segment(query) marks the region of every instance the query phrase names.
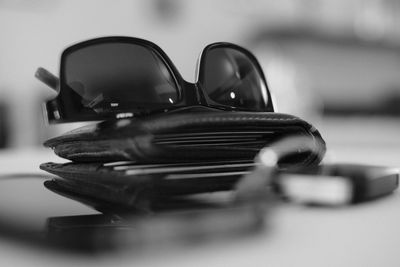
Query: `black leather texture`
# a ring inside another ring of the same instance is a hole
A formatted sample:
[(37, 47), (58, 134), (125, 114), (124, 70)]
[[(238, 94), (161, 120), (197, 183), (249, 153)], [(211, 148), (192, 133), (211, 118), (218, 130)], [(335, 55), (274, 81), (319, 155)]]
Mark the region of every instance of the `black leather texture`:
[[(111, 192), (119, 197), (126, 195), (133, 197), (140, 193), (148, 196), (153, 195), (159, 197), (168, 197), (180, 195), (185, 195), (209, 192), (225, 191), (229, 191), (238, 180), (254, 166), (254, 163), (245, 162), (225, 163), (220, 162), (216, 163), (207, 162), (192, 164), (184, 164), (179, 166), (168, 164), (160, 164), (153, 166), (149, 164), (138, 167), (134, 164), (130, 165), (124, 165), (124, 169), (117, 169), (122, 166), (113, 167), (104, 165), (100, 163), (73, 163), (59, 164), (50, 162), (41, 164), (40, 168), (59, 177), (66, 183), (80, 190), (86, 190), (81, 194), (90, 195), (98, 195), (104, 197), (109, 193), (99, 193), (100, 191)], [(125, 198), (123, 202), (129, 202)]]
[(300, 152), (281, 161), (282, 165), (309, 165), (318, 164), (324, 156), (326, 149), (325, 143), (317, 129), (305, 121), (292, 115), (268, 112), (230, 112), (221, 111), (217, 112), (205, 111), (190, 112), (186, 111), (154, 115), (143, 118), (126, 119), (102, 122), (77, 129), (55, 138), (46, 141), (44, 145), (53, 149), (55, 153), (61, 157), (77, 162), (93, 162), (97, 163), (121, 161), (127, 160), (138, 162), (171, 162), (236, 159), (252, 160), (260, 149), (281, 138), (293, 135), (307, 136), (313, 139), (317, 148), (318, 153)]

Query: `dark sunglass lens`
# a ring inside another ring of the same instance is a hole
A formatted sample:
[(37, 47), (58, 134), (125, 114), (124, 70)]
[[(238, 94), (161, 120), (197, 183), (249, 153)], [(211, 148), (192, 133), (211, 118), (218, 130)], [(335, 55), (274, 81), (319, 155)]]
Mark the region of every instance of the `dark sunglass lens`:
[(216, 47), (207, 51), (203, 58), (204, 62), (202, 66), (204, 69), (200, 70), (202, 74), (199, 82), (210, 99), (219, 104), (225, 105), (247, 110), (255, 110), (259, 111), (264, 110), (268, 100), (267, 88), (265, 83), (259, 70), (247, 54), (237, 49), (226, 47)]
[(150, 109), (159, 108), (171, 105), (177, 102), (179, 95), (177, 85), (173, 75), (164, 61), (157, 52), (149, 48), (137, 44), (123, 43), (103, 43), (89, 46), (71, 52), (65, 56), (64, 63), (63, 82), (66, 91), (70, 91), (71, 97), (74, 95), (74, 99), (80, 101), (83, 107), (92, 109), (98, 113), (119, 112), (126, 110), (141, 109)]

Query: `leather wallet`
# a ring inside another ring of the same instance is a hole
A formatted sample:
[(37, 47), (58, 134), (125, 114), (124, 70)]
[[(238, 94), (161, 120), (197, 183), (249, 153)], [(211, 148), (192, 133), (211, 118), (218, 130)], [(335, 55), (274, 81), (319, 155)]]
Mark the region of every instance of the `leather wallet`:
[(197, 110), (185, 111), (150, 115), (144, 118), (136, 118), (102, 122), (80, 128), (46, 141), (44, 145), (52, 148), (57, 155), (75, 162), (93, 162), (97, 163), (121, 161), (150, 162), (172, 162), (218, 160), (252, 160), (260, 149), (281, 138), (293, 135), (301, 135), (310, 137), (314, 140), (317, 153), (300, 152), (282, 160), (281, 164), (296, 165), (311, 165), (319, 163), (323, 157), (326, 149), (325, 143), (317, 129), (305, 121), (292, 115), (268, 112), (232, 112), (220, 111), (216, 112)]
[[(110, 163), (69, 163), (65, 164), (43, 163), (40, 168), (57, 176), (52, 180), (44, 182), (47, 188), (59, 194), (77, 200), (93, 207), (102, 212), (111, 211), (120, 213), (129, 212), (157, 211), (168, 209), (187, 208), (191, 206), (196, 208), (209, 207), (211, 197), (210, 193), (233, 191), (235, 185), (244, 175), (249, 173), (256, 164), (251, 161), (208, 161), (200, 162), (165, 164), (139, 164), (122, 162)], [(200, 198), (207, 192), (205, 199)]]
[[(211, 161), (173, 164), (139, 164), (122, 162), (120, 163), (69, 163), (63, 164), (51, 163), (45, 163), (41, 164), (40, 168), (63, 179), (65, 187), (80, 185), (76, 188), (86, 195), (101, 196), (107, 199), (112, 189), (116, 197), (122, 197), (127, 195), (131, 198), (139, 194), (152, 195), (160, 197), (167, 197), (200, 193), (230, 190), (240, 177), (249, 172), (254, 165), (253, 161)], [(124, 203), (129, 202), (126, 198), (120, 201)], [(109, 192), (102, 194), (102, 190)]]
[[(221, 200), (220, 196), (212, 198), (208, 193), (207, 197), (199, 195), (171, 196), (157, 196), (154, 194), (141, 194), (132, 190), (119, 190), (110, 186), (94, 187), (94, 190), (92, 184), (74, 183), (65, 179), (56, 178), (44, 182), (45, 187), (54, 192), (63, 196), (85, 204), (105, 214), (117, 214), (119, 215), (136, 213), (138, 214), (168, 211), (174, 211), (194, 209), (218, 208), (218, 206), (226, 203), (227, 195)], [(87, 190), (92, 187), (92, 190)]]
[(144, 118), (135, 118), (101, 122), (74, 130), (45, 142), (45, 146), (53, 148), (56, 154), (73, 162), (63, 164), (43, 163), (40, 168), (59, 177), (45, 183), (46, 187), (55, 192), (90, 205), (100, 210), (151, 211), (165, 208), (168, 203), (181, 204), (192, 203), (186, 199), (198, 194), (232, 190), (237, 181), (245, 174), (251, 171), (255, 164), (253, 159), (262, 148), (282, 138), (290, 136), (305, 136), (313, 140), (316, 149), (312, 152), (300, 150), (279, 162), (279, 167), (284, 167), (317, 165), (323, 157), (326, 149), (325, 143), (317, 129), (305, 121), (292, 115), (266, 112), (230, 112), (199, 109), (189, 109), (180, 111), (148, 116)]

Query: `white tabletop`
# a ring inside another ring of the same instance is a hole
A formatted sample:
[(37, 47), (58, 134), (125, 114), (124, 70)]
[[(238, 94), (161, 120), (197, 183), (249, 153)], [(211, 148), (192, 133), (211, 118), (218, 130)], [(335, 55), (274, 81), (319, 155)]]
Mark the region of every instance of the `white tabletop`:
[[(92, 255), (70, 254), (39, 249), (0, 237), (0, 260), (2, 266), (10, 265), (17, 266), (111, 266), (242, 266), (395, 266), (400, 266), (400, 193), (397, 191), (391, 195), (371, 202), (339, 208), (309, 207), (286, 203), (280, 204), (269, 216), (267, 229), (253, 236), (218, 241), (192, 246), (168, 244), (156, 246), (138, 253), (129, 249)], [(397, 139), (400, 129), (394, 121), (381, 122), (376, 120), (371, 123), (358, 120), (349, 120), (345, 122), (332, 120), (321, 126), (322, 133), (326, 137), (329, 151), (326, 160), (332, 162), (353, 162), (386, 165), (400, 168), (400, 143)], [(51, 151), (35, 148), (20, 150), (7, 150), (0, 153), (1, 174), (29, 173), (46, 174), (37, 168), (40, 163), (48, 161), (63, 161), (54, 156)], [(64, 214), (63, 207), (73, 208), (73, 214), (96, 214), (93, 210), (69, 199), (59, 197), (51, 192), (46, 192), (46, 198), (53, 194), (52, 205), (60, 206), (59, 215)], [(35, 195), (30, 197), (39, 201), (41, 195)]]

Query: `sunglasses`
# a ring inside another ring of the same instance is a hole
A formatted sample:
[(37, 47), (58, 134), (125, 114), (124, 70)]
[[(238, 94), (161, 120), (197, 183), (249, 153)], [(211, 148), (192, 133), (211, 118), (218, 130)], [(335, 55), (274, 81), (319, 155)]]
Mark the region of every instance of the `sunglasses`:
[(273, 106), (265, 78), (260, 65), (252, 53), (242, 47), (229, 43), (213, 43), (204, 48), (198, 61), (196, 73), (197, 78), (195, 83), (190, 83), (184, 80), (172, 62), (162, 49), (153, 43), (145, 40), (131, 37), (103, 37), (82, 42), (66, 48), (61, 55), (60, 72), (59, 78), (42, 68), (38, 69), (35, 76), (50, 87), (59, 93), (56, 98), (46, 102), (46, 112), (49, 123), (113, 119), (142, 116), (154, 113), (166, 112), (188, 107), (203, 106), (211, 109), (235, 111), (274, 111)]

